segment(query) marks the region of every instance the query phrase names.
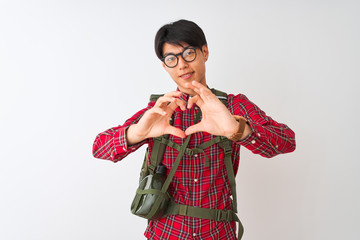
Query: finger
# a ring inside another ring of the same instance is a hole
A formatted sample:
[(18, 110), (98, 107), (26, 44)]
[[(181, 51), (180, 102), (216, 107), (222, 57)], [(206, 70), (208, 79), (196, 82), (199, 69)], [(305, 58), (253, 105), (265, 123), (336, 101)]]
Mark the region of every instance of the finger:
[(175, 101), (175, 102), (183, 111), (186, 110), (186, 105), (185, 101), (182, 100), (177, 98)]
[(197, 132), (205, 131), (205, 129), (203, 129), (203, 125), (201, 121), (200, 123), (194, 125), (189, 127), (189, 128), (186, 129), (185, 133), (187, 136)]
[(153, 107), (151, 110), (151, 111), (160, 115), (165, 116), (167, 114), (166, 111), (163, 111), (165, 110), (159, 107)]
[(189, 88), (193, 90), (197, 93), (199, 94), (199, 89), (195, 87), (192, 83), (186, 83), (185, 86), (187, 88)]
[(164, 96), (169, 97), (178, 97), (182, 95), (183, 94), (179, 91), (171, 91), (173, 92), (169, 92), (164, 95)]
[(178, 107), (180, 107), (182, 111), (186, 110), (186, 104), (183, 100), (176, 98), (170, 105), (169, 103), (169, 107), (173, 110), (174, 110)]
[(161, 107), (167, 106), (166, 105), (170, 102), (176, 101), (175, 100), (175, 98), (174, 97), (162, 96), (163, 97), (159, 97), (154, 106)]
[(186, 137), (185, 132), (178, 128), (171, 126), (167, 127), (165, 130), (165, 134), (170, 134), (181, 138), (185, 138)]
[(213, 95), (210, 89), (205, 86), (202, 84), (196, 81), (192, 81), (192, 85), (195, 87), (194, 90), (195, 91), (204, 98), (209, 96)]
[(172, 114), (175, 110), (175, 109), (179, 107), (176, 103), (176, 101), (175, 101), (171, 103), (167, 106), (166, 112), (170, 114)]
[(197, 95), (189, 99), (187, 108), (190, 109), (193, 105), (194, 103), (200, 107), (201, 107), (204, 102), (203, 101), (199, 95)]
[(196, 81), (192, 81), (191, 83), (187, 83), (186, 87), (187, 87), (193, 90), (204, 99), (208, 96), (212, 94), (212, 93), (207, 87), (200, 83)]

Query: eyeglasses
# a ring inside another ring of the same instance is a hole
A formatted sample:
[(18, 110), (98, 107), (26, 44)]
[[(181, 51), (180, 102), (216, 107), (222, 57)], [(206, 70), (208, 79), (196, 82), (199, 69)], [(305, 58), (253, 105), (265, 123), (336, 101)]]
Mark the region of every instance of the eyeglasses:
[(195, 60), (196, 58), (196, 51), (197, 47), (187, 47), (189, 48), (185, 48), (183, 52), (176, 54), (169, 54), (165, 56), (162, 60), (167, 67), (172, 68), (176, 67), (179, 61), (178, 55), (179, 56), (180, 54), (184, 61), (189, 62), (191, 62)]

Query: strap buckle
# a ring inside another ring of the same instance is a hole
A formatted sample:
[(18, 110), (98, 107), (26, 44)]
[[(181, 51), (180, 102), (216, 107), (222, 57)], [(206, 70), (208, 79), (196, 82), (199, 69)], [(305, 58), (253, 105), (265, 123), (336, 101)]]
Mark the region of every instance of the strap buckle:
[(186, 205), (180, 205), (179, 210), (179, 214), (185, 216), (187, 215), (188, 206)]
[(232, 153), (232, 148), (225, 148), (224, 151), (225, 156), (233, 154)]
[(229, 138), (224, 137), (221, 141), (220, 143), (219, 141), (219, 145), (223, 150), (225, 154), (231, 154), (232, 152), (231, 140), (227, 139)]
[(153, 174), (155, 172), (156, 168), (156, 166), (149, 165), (148, 168), (151, 174)]
[(228, 210), (218, 210), (216, 216), (217, 221), (227, 221), (227, 222), (231, 220), (231, 212)]
[(194, 154), (194, 150), (189, 148), (186, 148), (186, 152), (185, 153), (190, 156), (193, 156)]

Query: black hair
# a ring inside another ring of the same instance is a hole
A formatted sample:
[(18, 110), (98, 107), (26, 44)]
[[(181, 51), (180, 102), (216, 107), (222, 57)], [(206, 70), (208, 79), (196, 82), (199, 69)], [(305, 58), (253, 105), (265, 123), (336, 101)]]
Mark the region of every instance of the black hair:
[(206, 39), (204, 34), (201, 28), (195, 23), (187, 20), (182, 19), (175, 22), (170, 23), (163, 26), (159, 29), (155, 37), (155, 50), (157, 57), (161, 60), (163, 57), (163, 45), (166, 43), (182, 46), (180, 42), (184, 42), (194, 47), (197, 47), (201, 49), (203, 45), (207, 45)]

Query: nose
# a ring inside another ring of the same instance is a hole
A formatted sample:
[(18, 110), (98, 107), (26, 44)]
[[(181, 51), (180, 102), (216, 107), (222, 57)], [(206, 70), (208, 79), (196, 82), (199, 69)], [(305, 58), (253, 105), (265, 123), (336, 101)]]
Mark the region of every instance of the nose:
[(180, 55), (178, 61), (178, 66), (180, 70), (183, 69), (187, 68), (188, 66), (188, 62), (186, 62)]

